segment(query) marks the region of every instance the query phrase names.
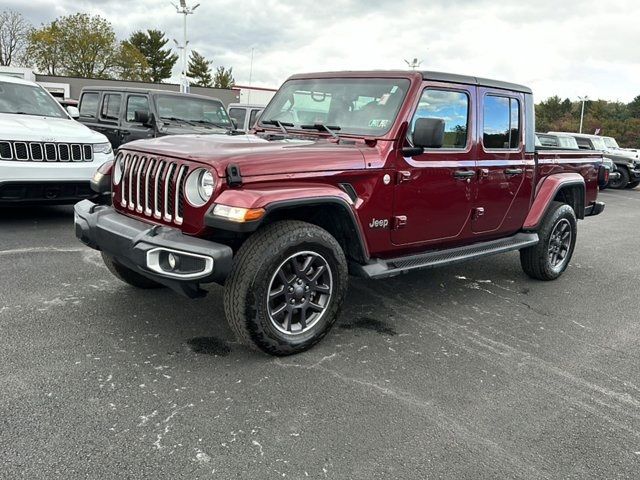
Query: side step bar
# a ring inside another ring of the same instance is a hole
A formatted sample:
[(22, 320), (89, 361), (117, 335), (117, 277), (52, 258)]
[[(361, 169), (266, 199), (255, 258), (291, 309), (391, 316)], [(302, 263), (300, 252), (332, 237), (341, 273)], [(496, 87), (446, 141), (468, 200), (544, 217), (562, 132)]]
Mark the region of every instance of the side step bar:
[(393, 259), (372, 259), (368, 264), (362, 265), (356, 264), (352, 265), (352, 271), (355, 275), (367, 278), (383, 278), (398, 275), (415, 269), (430, 268), (449, 265), (473, 259), (521, 249), (538, 244), (539, 240), (537, 233), (519, 233), (511, 237), (443, 250), (435, 250), (420, 254), (401, 257)]

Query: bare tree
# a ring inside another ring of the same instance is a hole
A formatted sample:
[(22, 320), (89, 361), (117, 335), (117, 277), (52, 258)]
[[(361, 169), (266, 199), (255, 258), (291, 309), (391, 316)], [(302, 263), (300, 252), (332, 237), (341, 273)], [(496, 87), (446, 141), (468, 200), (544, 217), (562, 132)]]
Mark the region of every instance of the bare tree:
[(18, 12), (9, 10), (0, 11), (0, 66), (8, 66), (21, 60), (21, 57), (24, 53), (28, 40), (28, 36), (32, 28), (29, 22)]

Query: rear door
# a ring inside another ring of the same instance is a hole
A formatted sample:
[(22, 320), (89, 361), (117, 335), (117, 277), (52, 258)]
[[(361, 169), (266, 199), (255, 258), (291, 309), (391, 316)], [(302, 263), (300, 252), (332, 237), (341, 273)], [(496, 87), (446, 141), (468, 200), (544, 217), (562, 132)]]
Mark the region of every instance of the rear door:
[(104, 92), (102, 98), (99, 115), (98, 130), (106, 136), (114, 149), (121, 145), (120, 131), (120, 113), (122, 106), (122, 94), (113, 92)]
[(397, 245), (438, 243), (439, 245), (459, 242), (470, 236), (468, 225), (470, 221), (472, 205), (476, 187), (475, 128), (472, 114), (475, 104), (476, 86), (459, 85), (425, 82), (410, 124), (408, 138), (410, 139), (417, 118), (437, 118), (445, 120), (445, 131), (444, 142), (441, 148), (426, 149), (423, 154), (412, 157), (404, 157), (399, 162), (396, 183), (394, 205), (395, 224), (391, 234), (392, 242)]
[(479, 101), (477, 115), (479, 122), (478, 175), (477, 195), (474, 202), (472, 227), (474, 234), (505, 234), (519, 229), (527, 213), (530, 199), (534, 165), (532, 160), (525, 160), (524, 147), (524, 95), (520, 93), (481, 87), (477, 90)]

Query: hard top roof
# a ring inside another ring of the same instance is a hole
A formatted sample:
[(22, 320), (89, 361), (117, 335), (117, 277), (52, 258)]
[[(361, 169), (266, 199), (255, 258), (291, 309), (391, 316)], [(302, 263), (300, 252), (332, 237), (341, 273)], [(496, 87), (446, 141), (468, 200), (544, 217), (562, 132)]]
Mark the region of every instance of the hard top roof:
[(530, 94), (533, 91), (528, 87), (522, 85), (501, 81), (471, 76), (441, 72), (425, 71), (397, 70), (371, 70), (369, 71), (346, 71), (324, 72), (308, 73), (293, 75), (290, 79), (331, 78), (334, 77), (380, 77), (384, 78), (401, 77), (409, 77), (417, 75), (421, 75), (423, 80), (428, 80), (449, 83), (453, 83), (473, 85), (521, 92)]

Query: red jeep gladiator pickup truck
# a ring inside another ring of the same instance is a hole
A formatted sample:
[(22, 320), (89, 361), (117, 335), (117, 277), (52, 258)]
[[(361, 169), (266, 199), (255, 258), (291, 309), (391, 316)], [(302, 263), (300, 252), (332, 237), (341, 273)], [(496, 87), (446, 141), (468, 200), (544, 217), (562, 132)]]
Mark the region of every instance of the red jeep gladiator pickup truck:
[(136, 288), (168, 287), (191, 298), (206, 294), (200, 285), (213, 282), (224, 284), (224, 309), (230, 325), (240, 340), (276, 356), (305, 351), (323, 338), (335, 322), (347, 288), (349, 274), (370, 278), (383, 278), (416, 269), (443, 265), (519, 249), (522, 266), (527, 275), (540, 280), (556, 280), (569, 265), (576, 242), (576, 220), (602, 212), (605, 204), (597, 202), (598, 185), (608, 181), (601, 155), (594, 152), (536, 149), (533, 97), (530, 88), (505, 82), (436, 72), (371, 71), (304, 74), (290, 77), (272, 99), (251, 134), (218, 136), (182, 135), (133, 142), (121, 147), (111, 170), (101, 171), (112, 185), (112, 208), (83, 201), (75, 206), (75, 234), (85, 244), (101, 251), (106, 265), (115, 276)]

